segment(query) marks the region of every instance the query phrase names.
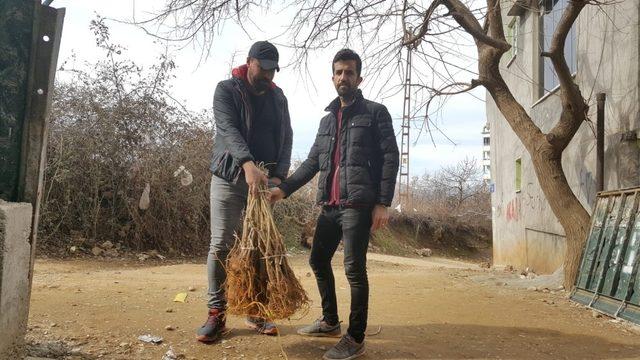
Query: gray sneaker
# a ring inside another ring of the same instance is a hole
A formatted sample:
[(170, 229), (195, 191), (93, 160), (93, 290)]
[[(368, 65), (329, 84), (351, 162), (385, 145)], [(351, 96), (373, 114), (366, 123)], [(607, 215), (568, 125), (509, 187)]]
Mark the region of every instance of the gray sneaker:
[(304, 336), (325, 337), (337, 337), (341, 336), (341, 332), (340, 323), (334, 325), (330, 325), (321, 317), (313, 322), (312, 324), (301, 328), (297, 330), (297, 333)]
[(335, 346), (330, 349), (324, 354), (323, 359), (326, 360), (347, 360), (354, 359), (363, 355), (365, 352), (364, 340), (362, 343), (357, 343), (354, 338), (347, 334), (345, 334)]

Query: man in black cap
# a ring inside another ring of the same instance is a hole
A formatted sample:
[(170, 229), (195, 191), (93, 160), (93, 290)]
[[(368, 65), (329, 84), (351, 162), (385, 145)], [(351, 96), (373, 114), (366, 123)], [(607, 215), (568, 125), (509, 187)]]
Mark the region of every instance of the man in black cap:
[[(223, 286), (226, 276), (224, 265), (228, 255), (235, 242), (234, 233), (240, 225), (242, 212), (246, 204), (248, 191), (256, 192), (260, 184), (279, 185), (287, 175), (290, 165), (292, 134), (287, 100), (281, 89), (272, 82), (278, 66), (279, 55), (275, 46), (265, 40), (253, 44), (249, 52), (246, 64), (234, 69), (231, 78), (218, 83), (214, 97), (214, 112), (216, 133), (212, 161), (210, 169), (213, 173), (210, 190), (211, 240), (207, 263), (209, 284), (208, 317), (206, 322), (197, 332), (197, 341), (212, 342), (218, 339), (225, 327), (225, 318), (226, 299)], [(277, 335), (276, 327), (265, 319), (247, 318), (246, 324), (262, 334)], [(260, 163), (267, 167), (268, 176), (257, 168)]]

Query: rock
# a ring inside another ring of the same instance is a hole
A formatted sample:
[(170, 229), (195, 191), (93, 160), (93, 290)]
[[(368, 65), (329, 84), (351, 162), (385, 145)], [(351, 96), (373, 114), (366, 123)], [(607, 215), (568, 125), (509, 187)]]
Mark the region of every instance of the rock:
[(511, 265), (506, 265), (504, 269), (505, 272), (512, 272), (514, 271), (514, 267)]
[(69, 249), (70, 252), (73, 253), (77, 252), (78, 248), (77, 246), (71, 246)]
[(167, 308), (165, 311), (165, 312), (170, 313), (174, 312), (173, 311), (173, 309), (171, 308)]
[(165, 330), (170, 331), (176, 330), (175, 329), (175, 327), (171, 325), (167, 325), (166, 327), (165, 325)]
[(196, 287), (193, 286), (189, 286), (188, 289), (188, 291), (193, 292), (196, 290)]
[(92, 252), (94, 254), (92, 255), (99, 256), (105, 251), (99, 247), (95, 246), (92, 248)]
[(498, 281), (494, 284), (497, 286), (506, 286), (507, 284), (507, 283), (499, 281)]
[(113, 248), (114, 245), (113, 244), (111, 241), (106, 241), (102, 243), (101, 246), (104, 249), (109, 249)]
[(428, 248), (417, 249), (416, 252), (417, 254), (423, 257), (428, 257), (432, 256), (432, 250)]
[(597, 318), (603, 317), (602, 316), (598, 311), (594, 310), (592, 310), (592, 317)]
[(489, 269), (491, 268), (491, 262), (484, 262), (480, 264), (481, 269), (482, 268)]
[(141, 261), (143, 261), (147, 260), (150, 256), (146, 254), (142, 253), (138, 253), (140, 254), (137, 254), (137, 258)]
[(114, 248), (110, 248), (104, 252), (104, 255), (110, 257), (118, 257), (119, 255), (118, 251)]
[(528, 286), (527, 290), (532, 291), (536, 291), (538, 290), (537, 287), (533, 286), (529, 287)]
[(121, 347), (125, 348), (130, 346), (130, 343), (126, 342), (122, 342), (118, 345)]

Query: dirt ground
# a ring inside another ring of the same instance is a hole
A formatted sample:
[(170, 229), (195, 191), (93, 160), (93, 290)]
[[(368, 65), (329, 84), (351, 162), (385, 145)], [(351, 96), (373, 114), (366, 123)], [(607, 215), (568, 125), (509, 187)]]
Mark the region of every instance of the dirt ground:
[[(370, 254), (369, 271), (371, 289), (366, 359), (640, 359), (640, 337), (636, 327), (605, 317), (596, 317), (594, 313), (569, 301), (565, 292), (545, 292), (528, 290), (507, 285), (517, 274), (481, 269), (475, 265), (434, 258), (412, 259)], [(126, 359), (161, 359), (170, 347), (188, 359), (319, 359), (336, 339), (304, 338), (295, 334), (295, 329), (320, 315), (319, 297), (304, 253), (290, 258), (313, 302), (311, 310), (302, 317), (279, 323), (281, 337), (260, 336), (243, 326), (243, 319), (231, 316), (228, 321), (231, 331), (220, 343), (204, 345), (194, 341), (195, 331), (205, 320), (206, 275), (204, 262), (168, 265), (115, 261), (104, 262), (85, 260), (56, 261), (42, 260), (37, 262), (31, 306), (28, 339), (42, 341), (62, 340), (85, 358)], [(349, 288), (343, 273), (340, 254), (334, 260), (341, 319), (348, 321)], [(136, 339), (143, 334), (161, 335), (165, 341), (159, 345), (145, 344)], [(189, 292), (185, 303), (172, 302), (178, 292)]]

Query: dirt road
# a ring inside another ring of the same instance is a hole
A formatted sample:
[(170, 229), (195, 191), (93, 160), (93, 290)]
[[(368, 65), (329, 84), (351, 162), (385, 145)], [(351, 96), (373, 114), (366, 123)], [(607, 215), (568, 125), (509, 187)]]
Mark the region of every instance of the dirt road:
[[(511, 275), (479, 269), (473, 265), (438, 259), (408, 259), (371, 255), (369, 265), (371, 292), (368, 332), (378, 334), (367, 337), (367, 354), (363, 359), (491, 359), (640, 359), (640, 335), (628, 325), (616, 323), (605, 317), (595, 318), (592, 312), (571, 304), (563, 291), (553, 294), (503, 286)], [(241, 318), (231, 317), (227, 324), (233, 329), (221, 342), (213, 345), (201, 345), (194, 340), (195, 329), (205, 320), (206, 277), (204, 264), (145, 265), (128, 262), (60, 261), (37, 261), (31, 308), (29, 339), (64, 340), (84, 353), (107, 359), (160, 359), (170, 346), (188, 359), (283, 359), (283, 350), (289, 359), (319, 359), (335, 339), (302, 338), (295, 334), (296, 327), (311, 321), (320, 314), (318, 294), (304, 255), (296, 255), (290, 260), (313, 301), (311, 311), (299, 319), (282, 322), (280, 326), (282, 335), (278, 338), (257, 335), (243, 326)], [(334, 260), (341, 319), (348, 320), (349, 287), (340, 265), (342, 259), (338, 254)], [(143, 344), (136, 338), (146, 333), (163, 336), (164, 342), (160, 345)], [(189, 293), (185, 303), (172, 302), (178, 292)], [(165, 330), (169, 325), (176, 330)], [(188, 292), (190, 286), (196, 291)]]

